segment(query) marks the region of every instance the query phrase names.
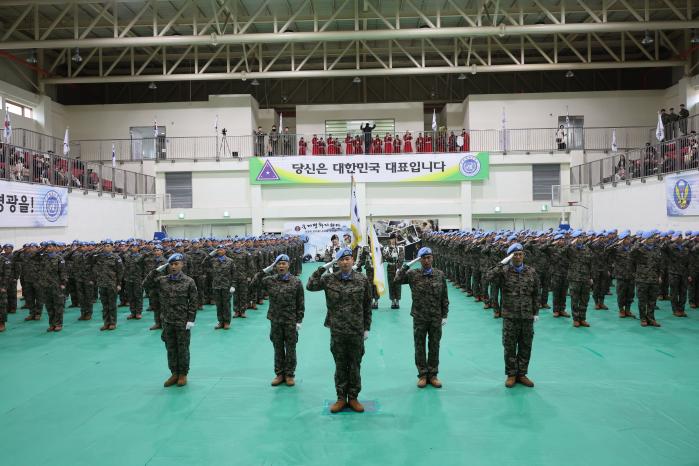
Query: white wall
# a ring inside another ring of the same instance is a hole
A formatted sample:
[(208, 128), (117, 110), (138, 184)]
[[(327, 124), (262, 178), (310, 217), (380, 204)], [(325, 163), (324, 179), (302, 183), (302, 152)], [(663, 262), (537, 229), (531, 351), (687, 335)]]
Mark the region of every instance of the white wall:
[(226, 128), (229, 135), (251, 135), (254, 126), (256, 105), (251, 95), (220, 95), (210, 96), (208, 102), (188, 102), (69, 106), (64, 107), (67, 120), (71, 129), (71, 139), (129, 139), (129, 127), (138, 126), (152, 126), (155, 118), (160, 126), (165, 126), (167, 136), (172, 137), (203, 136), (214, 136), (214, 126), (216, 115), (219, 115), (219, 129)]
[(654, 126), (657, 121), (657, 112), (665, 97), (665, 91), (661, 90), (645, 91), (584, 92), (476, 95), (469, 96), (467, 108), (470, 129), (500, 129), (502, 110), (504, 106), (508, 128), (553, 128), (557, 126), (558, 116), (566, 115), (566, 105), (570, 116), (584, 116), (586, 127), (641, 126)]
[(142, 212), (139, 201), (132, 198), (127, 199), (117, 196), (113, 198), (108, 195), (98, 196), (95, 192), (90, 192), (86, 195), (78, 191), (73, 191), (68, 197), (68, 219), (66, 227), (29, 228), (0, 228), (0, 242), (11, 242), (17, 247), (28, 242), (38, 242), (50, 239), (57, 241), (69, 242), (75, 239), (98, 241), (106, 238), (119, 239), (125, 239), (131, 237), (151, 238), (156, 227), (155, 216), (137, 215)]
[(337, 105), (302, 105), (296, 107), (296, 129), (298, 134), (320, 134), (325, 132), (325, 120), (353, 120), (394, 119), (397, 133), (410, 130), (415, 132), (422, 131), (423, 125), (423, 102), (398, 102), (395, 103), (359, 104)]

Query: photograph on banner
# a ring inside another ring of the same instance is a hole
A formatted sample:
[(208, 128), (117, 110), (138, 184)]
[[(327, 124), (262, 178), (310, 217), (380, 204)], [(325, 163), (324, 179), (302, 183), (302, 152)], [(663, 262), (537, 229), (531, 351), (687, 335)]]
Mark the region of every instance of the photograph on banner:
[(405, 247), (406, 258), (413, 259), (419, 248), (422, 234), (438, 230), (438, 219), (383, 219), (373, 221), (379, 240), (383, 246), (388, 245), (391, 234), (396, 234), (398, 245)]
[(32, 184), (13, 182), (4, 182), (0, 187), (0, 228), (9, 227), (28, 227), (33, 228), (67, 226), (68, 208), (68, 189), (40, 184)]
[(665, 179), (666, 205), (666, 211), (668, 216), (699, 216), (699, 174), (689, 173), (684, 174), (668, 176)]
[(305, 236), (308, 240), (304, 245), (304, 262), (317, 261), (322, 261), (326, 253), (333, 248), (333, 243), (331, 238), (336, 234), (338, 239), (338, 246), (344, 245), (344, 235), (348, 234), (351, 235), (350, 222), (347, 220), (339, 221), (317, 220), (311, 220), (302, 222), (286, 222), (284, 225), (284, 233), (291, 235), (300, 235)]

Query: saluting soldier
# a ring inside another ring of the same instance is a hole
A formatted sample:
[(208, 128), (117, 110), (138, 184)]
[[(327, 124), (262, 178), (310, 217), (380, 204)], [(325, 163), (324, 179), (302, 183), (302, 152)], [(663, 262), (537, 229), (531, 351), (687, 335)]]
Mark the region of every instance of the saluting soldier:
[(114, 247), (112, 242), (108, 240), (104, 242), (101, 251), (92, 256), (91, 260), (93, 281), (90, 282), (98, 287), (102, 307), (103, 321), (103, 325), (100, 329), (101, 331), (110, 330), (115, 330), (117, 321), (117, 294), (121, 289), (124, 273), (124, 267), (123, 262), (120, 256), (114, 252)]
[(397, 272), (403, 265), (405, 258), (405, 248), (397, 244), (397, 236), (395, 232), (390, 234), (389, 243), (382, 251), (383, 260), (387, 263), (387, 274), (389, 278), (388, 282), (389, 288), (389, 296), (391, 300), (391, 309), (399, 309), (399, 307), (401, 296), (401, 286), (393, 280)]

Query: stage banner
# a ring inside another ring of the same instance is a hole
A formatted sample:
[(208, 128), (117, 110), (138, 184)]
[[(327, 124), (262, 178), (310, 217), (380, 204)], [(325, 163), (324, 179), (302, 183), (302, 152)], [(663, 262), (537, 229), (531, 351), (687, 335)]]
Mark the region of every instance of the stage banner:
[(686, 173), (677, 175), (667, 176), (665, 180), (666, 204), (667, 216), (699, 216), (699, 174), (693, 173)]
[(489, 178), (489, 152), (472, 153), (463, 153), (395, 155), (312, 156), (278, 157), (257, 157), (249, 159), (250, 184), (314, 184), (349, 183), (353, 175), (356, 182), (450, 182), (484, 180)]
[(68, 192), (66, 188), (57, 187), (39, 184), (32, 184), (12, 182), (0, 182), (0, 228), (31, 227), (47, 227), (66, 226), (68, 213)]
[(318, 260), (317, 255), (321, 256), (321, 260), (326, 250), (331, 244), (331, 238), (333, 234), (337, 234), (342, 245), (344, 233), (351, 233), (349, 221), (307, 221), (305, 222), (288, 222), (284, 224), (284, 233), (291, 235), (304, 235), (309, 239), (304, 245), (304, 255), (311, 255), (311, 261)]

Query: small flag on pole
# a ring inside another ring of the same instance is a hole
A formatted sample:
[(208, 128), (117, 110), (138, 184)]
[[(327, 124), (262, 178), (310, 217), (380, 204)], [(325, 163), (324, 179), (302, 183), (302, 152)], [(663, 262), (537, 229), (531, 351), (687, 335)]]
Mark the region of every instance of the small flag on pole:
[(358, 205), (356, 193), (356, 185), (353, 175), (351, 181), (350, 215), (351, 223), (351, 230), (353, 234), (353, 240), (351, 246), (352, 250), (358, 245), (362, 243), (363, 237), (362, 238), (361, 219), (358, 209)]
[(384, 295), (386, 282), (385, 271), (383, 265), (381, 245), (379, 241), (373, 224), (370, 224), (368, 228), (368, 235), (372, 261), (374, 272), (374, 277), (373, 281), (379, 295), (380, 296)]
[(662, 122), (661, 114), (659, 112), (658, 115), (658, 120), (656, 130), (656, 137), (659, 142), (664, 140), (665, 136), (664, 126)]
[(67, 127), (65, 131), (64, 139), (63, 144), (63, 155), (66, 156), (68, 155), (70, 151), (69, 138), (69, 128)]
[(616, 134), (616, 130), (617, 129), (613, 128), (612, 133), (612, 137), (611, 148), (612, 152), (617, 152), (618, 148)]
[(506, 120), (505, 107), (502, 108), (501, 123), (501, 134), (502, 132), (501, 141), (502, 150), (504, 153), (507, 149), (507, 135)]
[(438, 127), (437, 126), (436, 113), (436, 109), (433, 109), (432, 128), (432, 130), (436, 132)]
[(3, 138), (5, 142), (9, 142), (11, 138), (12, 134), (12, 129), (9, 111), (6, 110), (5, 119), (4, 118)]
[(112, 161), (112, 167), (115, 168), (116, 166), (116, 157), (115, 150), (115, 146), (113, 143), (112, 148), (112, 155), (111, 153)]
[(278, 128), (279, 132), (282, 132), (282, 127), (283, 129), (282, 122), (282, 112), (280, 112), (279, 117), (279, 126)]

